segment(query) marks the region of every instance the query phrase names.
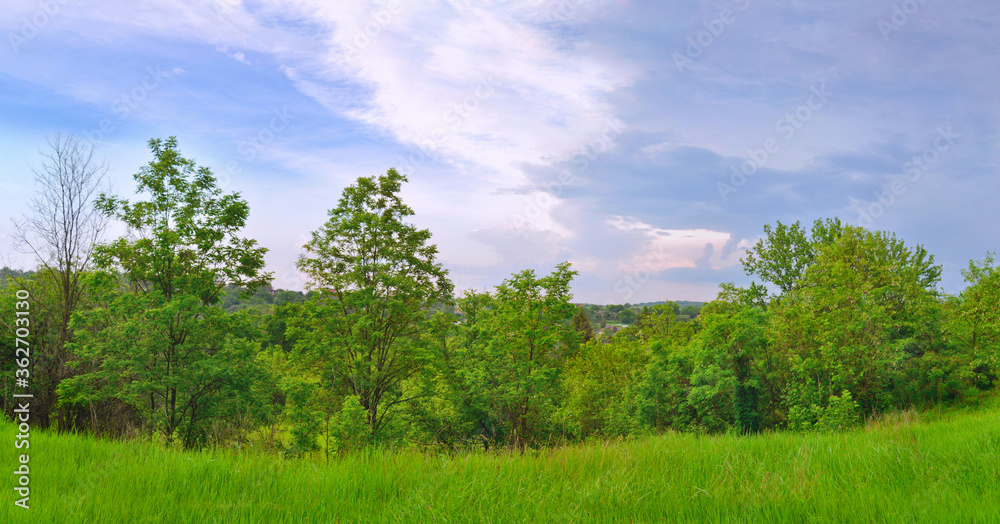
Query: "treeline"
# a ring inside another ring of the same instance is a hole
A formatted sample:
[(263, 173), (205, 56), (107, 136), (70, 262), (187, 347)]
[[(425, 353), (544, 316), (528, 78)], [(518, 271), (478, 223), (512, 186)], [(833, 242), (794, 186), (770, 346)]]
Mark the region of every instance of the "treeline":
[(693, 302), (679, 301), (677, 302), (658, 302), (633, 305), (629, 303), (621, 305), (614, 304), (610, 305), (578, 304), (593, 327), (603, 330), (609, 326), (627, 326), (635, 323), (640, 316), (649, 314), (652, 307), (669, 304), (675, 314), (677, 321), (687, 321), (697, 317), (702, 307), (702, 302)]
[[(250, 210), (238, 193), (223, 194), (210, 170), (180, 155), (175, 138), (149, 141), (154, 159), (135, 176), (140, 201), (102, 193), (35, 209), (57, 227), (93, 208), (92, 221), (119, 220), (131, 234), (107, 242), (59, 244), (74, 232), (52, 235), (22, 222), (24, 239), (35, 238), (40, 265), (30, 274), (6, 272), (0, 299), (3, 408), (11, 416), (11, 393), (31, 391), (33, 425), (113, 436), (155, 435), (188, 447), (252, 443), (284, 451), (342, 453), (373, 445), (405, 443), (451, 449), (538, 446), (568, 441), (671, 430), (750, 433), (771, 429), (839, 429), (886, 410), (955, 401), (994, 388), (1000, 348), (1000, 271), (990, 253), (963, 271), (968, 287), (956, 297), (937, 290), (941, 269), (921, 246), (909, 247), (893, 235), (846, 225), (835, 219), (817, 220), (809, 231), (800, 224), (765, 226), (765, 236), (745, 255), (744, 269), (756, 282), (745, 289), (724, 283), (716, 300), (706, 304), (589, 307), (574, 305), (570, 290), (575, 271), (565, 262), (545, 276), (528, 269), (513, 275), (488, 292), (467, 291), (457, 298), (428, 232), (406, 222), (413, 212), (398, 196), (406, 178), (392, 169), (346, 188), (326, 223), (313, 232), (297, 265), (309, 278), (310, 293), (273, 290), (262, 259), (267, 249), (240, 235)], [(30, 347), (29, 388), (14, 382), (19, 335)], [(17, 332), (15, 308), (26, 290), (30, 298), (30, 329)], [(72, 168), (39, 173), (51, 182)], [(600, 327), (612, 323), (622, 327), (612, 334)]]

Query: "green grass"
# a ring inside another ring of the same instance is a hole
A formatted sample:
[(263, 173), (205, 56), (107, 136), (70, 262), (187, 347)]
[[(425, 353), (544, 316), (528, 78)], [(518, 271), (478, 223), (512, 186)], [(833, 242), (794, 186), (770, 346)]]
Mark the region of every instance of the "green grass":
[[(750, 437), (674, 434), (631, 441), (578, 445), (527, 455), (464, 454), (452, 457), (416, 453), (378, 451), (325, 463), (321, 460), (289, 460), (258, 454), (176, 452), (146, 443), (116, 443), (36, 432), (31, 437), (31, 510), (14, 507), (13, 476), (8, 473), (0, 522), (65, 523), (222, 522), (778, 522), (1000, 522), (1000, 404), (995, 400), (977, 410), (936, 416), (911, 413), (892, 416), (858, 430), (836, 434), (777, 433)], [(15, 469), (14, 427), (5, 421), (0, 428), (5, 468)]]

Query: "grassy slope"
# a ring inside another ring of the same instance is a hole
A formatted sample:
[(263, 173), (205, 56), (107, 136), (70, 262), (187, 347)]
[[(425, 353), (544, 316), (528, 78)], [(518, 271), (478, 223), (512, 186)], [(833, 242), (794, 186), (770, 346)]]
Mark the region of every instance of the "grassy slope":
[[(987, 408), (939, 417), (897, 416), (866, 428), (840, 434), (771, 434), (753, 437), (669, 435), (625, 443), (579, 445), (523, 457), (475, 454), (452, 457), (380, 452), (336, 461), (327, 466), (319, 461), (286, 461), (270, 456), (172, 452), (143, 443), (110, 443), (84, 438), (36, 433), (31, 437), (31, 510), (15, 508), (11, 487), (4, 488), (1, 522), (404, 522), (1000, 522), (1000, 402), (993, 400)], [(14, 468), (12, 424), (0, 423), (4, 468)]]

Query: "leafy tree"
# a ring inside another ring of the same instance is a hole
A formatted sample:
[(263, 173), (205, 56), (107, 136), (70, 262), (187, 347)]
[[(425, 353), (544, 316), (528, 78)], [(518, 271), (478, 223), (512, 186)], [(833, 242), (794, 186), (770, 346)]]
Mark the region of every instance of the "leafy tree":
[(789, 406), (826, 406), (828, 399), (847, 389), (867, 414), (896, 403), (893, 391), (892, 371), (912, 358), (918, 348), (929, 344), (936, 336), (934, 323), (928, 321), (937, 316), (938, 301), (927, 277), (939, 274), (940, 269), (921, 247), (910, 249), (892, 235), (846, 226), (834, 242), (821, 248), (814, 263), (807, 269), (796, 287), (776, 309), (771, 337), (778, 351), (788, 359), (793, 376), (787, 390)]
[(345, 189), (337, 207), (329, 211), (330, 219), (314, 233), (305, 247), (308, 253), (299, 258), (298, 267), (310, 277), (309, 286), (318, 293), (287, 319), (289, 334), (297, 339), (293, 357), (321, 378), (324, 387), (342, 395), (353, 395), (364, 409), (371, 434), (377, 437), (390, 420), (395, 409), (413, 398), (402, 396), (402, 383), (417, 373), (425, 360), (426, 346), (421, 336), (428, 326), (427, 310), (439, 303), (450, 301), (453, 287), (441, 265), (435, 261), (438, 248), (429, 242), (431, 234), (404, 221), (414, 213), (398, 195), (407, 178), (390, 168), (385, 175), (359, 178), (355, 184)]
[(699, 306), (689, 305), (680, 309), (679, 315), (683, 315), (687, 316), (692, 319), (698, 316), (700, 312), (701, 308)]
[(767, 322), (766, 311), (756, 305), (752, 292), (723, 283), (718, 299), (704, 306), (701, 317), (693, 321), (676, 324), (668, 332), (653, 339), (651, 360), (637, 390), (639, 394), (640, 420), (657, 428), (693, 429), (715, 433), (734, 426), (746, 433), (758, 431), (765, 423), (774, 373), (769, 369), (774, 363), (767, 350), (766, 332)]
[(682, 430), (690, 428), (697, 415), (688, 402), (691, 384), (691, 377), (695, 367), (696, 357), (693, 351), (692, 341), (696, 334), (697, 321), (675, 324), (665, 336), (651, 341), (649, 346), (650, 360), (643, 371), (636, 388), (637, 416), (639, 422), (645, 426), (658, 430), (669, 429)]
[(993, 253), (988, 252), (985, 259), (979, 262), (970, 261), (968, 267), (962, 271), (967, 287), (959, 296), (960, 309), (952, 323), (951, 335), (971, 353), (984, 357), (992, 356), (994, 361), (1000, 348), (1000, 267), (996, 267)]
[(134, 176), (138, 192), (149, 192), (150, 200), (131, 203), (121, 197), (101, 195), (96, 205), (106, 214), (123, 222), (133, 233), (132, 237), (122, 237), (97, 249), (95, 258), (100, 267), (122, 271), (133, 289), (143, 292), (159, 292), (169, 301), (176, 294), (196, 294), (203, 304), (215, 304), (223, 288), (228, 284), (251, 290), (268, 285), (273, 275), (263, 271), (266, 248), (258, 247), (255, 240), (239, 238), (238, 233), (244, 227), (249, 214), (249, 206), (238, 193), (223, 195), (211, 170), (179, 155), (175, 136), (166, 140), (154, 139), (148, 142), (155, 159)]
[(747, 274), (758, 276), (765, 282), (775, 285), (782, 295), (792, 291), (808, 266), (812, 264), (817, 254), (817, 246), (832, 242), (838, 237), (843, 227), (839, 219), (827, 219), (826, 221), (815, 220), (810, 239), (804, 227), (797, 220), (794, 224), (786, 225), (778, 221), (774, 227), (768, 225), (764, 226), (765, 237), (758, 241), (756, 245), (748, 251), (742, 261)]
[(577, 308), (577, 310), (573, 317), (574, 327), (581, 335), (583, 343), (589, 342), (594, 336), (592, 324), (590, 319), (587, 315), (586, 311), (582, 306)]
[(504, 425), (507, 443), (522, 450), (546, 429), (552, 429), (551, 418), (559, 404), (561, 373), (567, 361), (575, 352), (580, 338), (572, 323), (575, 307), (571, 304), (570, 283), (575, 273), (567, 262), (558, 265), (550, 275), (538, 279), (532, 270), (522, 271), (499, 285), (494, 293), (468, 292), (458, 303), (467, 319), (465, 326), (468, 347), (460, 375), (462, 382), (456, 389), (464, 390), (483, 413)]
[[(75, 314), (73, 323), (80, 337), (70, 347), (89, 364), (91, 371), (61, 383), (60, 394), (65, 402), (85, 405), (95, 400), (115, 398), (134, 408), (148, 426), (162, 432), (168, 440), (179, 434), (187, 447), (204, 441), (209, 423), (247, 409), (258, 400), (251, 397), (257, 331), (257, 320), (249, 315), (229, 315), (214, 305), (226, 283), (252, 289), (266, 284), (272, 276), (262, 271), (266, 249), (238, 236), (246, 221), (250, 208), (238, 194), (223, 195), (210, 171), (179, 155), (176, 138), (148, 142), (155, 158), (135, 176), (139, 192), (149, 193), (149, 199), (133, 202), (118, 197), (101, 195), (96, 204), (105, 214), (123, 222), (133, 234), (95, 248), (95, 263), (105, 273), (91, 284), (104, 306)], [(121, 275), (124, 293), (116, 275)]]
[(559, 421), (569, 435), (585, 437), (595, 434), (608, 436), (627, 435), (639, 431), (641, 427), (636, 416), (637, 409), (635, 387), (649, 359), (645, 345), (638, 340), (619, 337), (615, 337), (606, 343), (596, 340), (581, 345), (576, 355), (567, 363), (562, 386), (566, 398), (559, 414)]
[[(987, 252), (985, 259), (981, 261), (970, 261), (968, 267), (962, 271), (965, 281), (968, 285), (959, 296), (952, 299), (950, 306), (953, 313), (946, 326), (947, 336), (959, 351), (957, 355), (950, 355), (953, 364), (959, 364), (960, 356), (967, 356), (974, 376), (968, 378), (975, 382), (980, 389), (987, 389), (993, 386), (996, 381), (997, 370), (1000, 365), (1000, 267), (995, 266), (996, 262), (992, 252)], [(953, 384), (946, 389), (953, 391), (956, 386)]]
[(695, 339), (695, 346), (698, 350), (698, 364), (692, 376), (693, 389), (688, 401), (698, 413), (703, 425), (711, 429), (721, 429), (730, 425), (737, 427), (742, 433), (755, 433), (773, 419), (770, 415), (771, 402), (780, 394), (780, 371), (768, 349), (767, 334), (767, 312), (755, 304), (747, 291), (724, 284), (717, 300), (703, 307), (700, 325), (701, 329)]
[[(677, 321), (676, 309), (673, 302), (666, 303), (644, 308), (644, 313), (637, 318), (634, 333), (637, 338), (646, 342), (654, 339), (661, 338), (667, 335), (669, 331)], [(631, 330), (625, 333), (634, 332)]]

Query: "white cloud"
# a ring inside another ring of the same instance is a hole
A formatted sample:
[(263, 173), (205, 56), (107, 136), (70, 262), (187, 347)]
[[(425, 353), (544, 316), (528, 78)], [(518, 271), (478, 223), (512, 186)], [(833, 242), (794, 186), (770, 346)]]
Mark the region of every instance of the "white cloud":
[(654, 275), (670, 269), (706, 266), (712, 269), (727, 269), (739, 264), (739, 259), (743, 252), (752, 245), (748, 239), (742, 239), (738, 242), (735, 250), (725, 253), (725, 248), (733, 241), (730, 233), (700, 229), (676, 230), (658, 228), (629, 217), (615, 217), (607, 221), (608, 225), (620, 231), (637, 231), (643, 233), (647, 238), (640, 253), (621, 261), (618, 266), (619, 271), (632, 274), (643, 273)]
[[(494, 174), (509, 183), (519, 176), (518, 165), (564, 159), (601, 133), (607, 122), (617, 116), (605, 97), (632, 82), (638, 73), (624, 59), (602, 59), (578, 49), (533, 22), (543, 15), (528, 16), (530, 2), (509, 2), (459, 8), (440, 2), (404, 4), (393, 2), (341, 5), (305, 0), (297, 4), (306, 17), (323, 21), (322, 26), (334, 28), (326, 41), (325, 55), (294, 60), (288, 64), (288, 76), (305, 92), (328, 107), (390, 135), (403, 143), (420, 147), (446, 162), (471, 162), (487, 177)], [(347, 105), (337, 91), (323, 87), (346, 80), (356, 83), (366, 93), (363, 105)], [(573, 23), (585, 23), (583, 12)]]

